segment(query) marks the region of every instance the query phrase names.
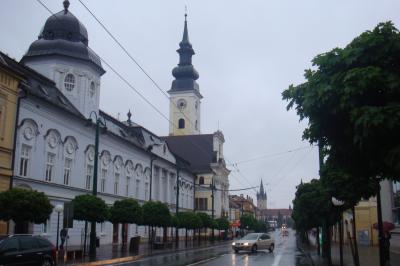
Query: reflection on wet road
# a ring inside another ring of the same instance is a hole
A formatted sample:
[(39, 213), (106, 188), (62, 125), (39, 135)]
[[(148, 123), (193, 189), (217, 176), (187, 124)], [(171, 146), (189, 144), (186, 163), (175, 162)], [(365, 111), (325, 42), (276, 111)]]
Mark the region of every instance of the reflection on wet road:
[(230, 265), (233, 266), (256, 266), (260, 265), (281, 266), (305, 266), (305, 260), (297, 250), (296, 246), (295, 231), (290, 231), (289, 236), (283, 237), (279, 235), (279, 231), (271, 232), (275, 237), (275, 249), (273, 253), (271, 253), (267, 250), (260, 250), (256, 253), (241, 252), (236, 255), (232, 250), (230, 244), (203, 248), (190, 251), (183, 251), (171, 254), (166, 254), (144, 258), (138, 261), (118, 264), (119, 265), (146, 266), (151, 266), (160, 265), (164, 266), (195, 265), (220, 266)]

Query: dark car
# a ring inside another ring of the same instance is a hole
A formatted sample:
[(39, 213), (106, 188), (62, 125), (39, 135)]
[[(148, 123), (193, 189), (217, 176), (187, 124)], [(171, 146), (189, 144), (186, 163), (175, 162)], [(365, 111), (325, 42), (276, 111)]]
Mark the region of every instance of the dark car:
[(44, 238), (38, 236), (26, 235), (11, 235), (7, 236), (0, 236), (0, 266), (7, 265), (14, 265), (47, 266), (51, 266), (55, 265), (56, 257), (56, 248), (51, 242)]

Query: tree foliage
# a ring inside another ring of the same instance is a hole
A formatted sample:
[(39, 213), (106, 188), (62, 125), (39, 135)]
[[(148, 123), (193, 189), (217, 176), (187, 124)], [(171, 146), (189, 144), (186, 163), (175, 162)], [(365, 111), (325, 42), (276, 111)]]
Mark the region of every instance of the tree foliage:
[[(312, 61), (315, 68), (306, 70), (305, 74), (306, 82), (297, 86), (292, 85), (283, 92), (283, 99), (289, 100), (288, 109), (295, 108), (301, 120), (308, 119), (308, 126), (303, 133), (303, 138), (314, 144), (320, 143), (326, 160), (326, 168), (322, 174), (327, 185), (331, 186), (339, 199), (350, 200), (353, 204), (363, 197), (369, 197), (377, 191), (377, 177), (399, 180), (400, 176), (400, 140), (398, 136), (400, 132), (400, 77), (399, 73), (400, 61), (400, 34), (391, 22), (379, 23), (373, 30), (364, 32), (344, 48), (336, 48), (326, 53), (316, 56)], [(352, 193), (352, 197), (345, 197)]]
[(0, 220), (8, 221), (12, 219), (15, 223), (30, 222), (38, 224), (46, 222), (50, 215), (53, 209), (53, 207), (50, 202), (46, 195), (42, 192), (40, 192), (16, 188), (14, 188), (0, 193)]
[(253, 229), (255, 226), (255, 224), (257, 221), (253, 216), (248, 214), (245, 214), (240, 217), (240, 227), (243, 229), (248, 229), (253, 230)]
[(109, 210), (104, 200), (93, 195), (86, 194), (77, 196), (72, 200), (72, 204), (74, 209), (74, 219), (77, 220), (91, 222), (103, 222), (108, 219), (109, 215)]
[(158, 227), (165, 227), (170, 225), (171, 223), (171, 215), (169, 209), (167, 205), (161, 202), (157, 201), (148, 201), (143, 204), (142, 208), (143, 212), (143, 224), (146, 225)]
[(179, 222), (179, 226), (180, 228), (191, 229), (195, 229), (202, 228), (203, 226), (201, 218), (195, 213), (193, 212), (180, 212), (178, 215)]
[(315, 227), (321, 226), (325, 222), (333, 224), (339, 220), (339, 210), (333, 208), (330, 195), (320, 180), (313, 179), (308, 183), (303, 183), (297, 186), (297, 189), (293, 203), (293, 210), (292, 217), (296, 224), (296, 230), (305, 231)]
[(116, 223), (133, 223), (140, 224), (142, 221), (142, 209), (138, 202), (136, 200), (132, 199), (125, 199), (118, 201), (114, 202), (113, 206), (110, 209), (110, 216), (109, 218), (111, 222)]
[(229, 221), (224, 217), (219, 218), (215, 219), (217, 225), (216, 229), (221, 230), (228, 230), (230, 227)]
[(211, 228), (213, 224), (212, 221), (212, 219), (208, 214), (200, 212), (196, 214), (198, 215), (197, 216), (201, 219), (202, 223), (202, 227), (205, 228)]

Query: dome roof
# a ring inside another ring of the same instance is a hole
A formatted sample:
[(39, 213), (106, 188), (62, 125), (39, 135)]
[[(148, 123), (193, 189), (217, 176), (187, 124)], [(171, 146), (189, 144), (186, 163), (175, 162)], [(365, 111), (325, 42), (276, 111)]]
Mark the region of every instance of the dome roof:
[[(43, 28), (37, 40), (33, 42), (24, 56), (21, 61), (25, 62), (36, 57), (41, 56), (58, 55), (86, 61), (94, 65), (101, 73), (105, 72), (101, 65), (101, 61), (98, 55), (88, 47), (88, 34), (85, 26), (68, 10), (69, 2), (64, 0), (64, 5), (65, 9), (51, 16), (47, 19)], [(66, 7), (66, 1), (68, 5)]]
[(48, 18), (39, 36), (39, 39), (51, 40), (56, 39), (62, 39), (74, 42), (81, 42), (88, 46), (88, 36), (87, 31), (84, 25), (69, 11), (65, 10), (66, 11), (61, 11)]

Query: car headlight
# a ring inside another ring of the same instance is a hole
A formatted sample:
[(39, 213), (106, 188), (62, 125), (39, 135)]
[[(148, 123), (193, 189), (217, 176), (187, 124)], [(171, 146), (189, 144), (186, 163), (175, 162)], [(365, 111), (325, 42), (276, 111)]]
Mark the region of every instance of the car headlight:
[(234, 241), (232, 244), (233, 246), (237, 244), (235, 243)]
[(243, 246), (248, 246), (250, 244), (247, 242), (243, 244), (245, 245)]

